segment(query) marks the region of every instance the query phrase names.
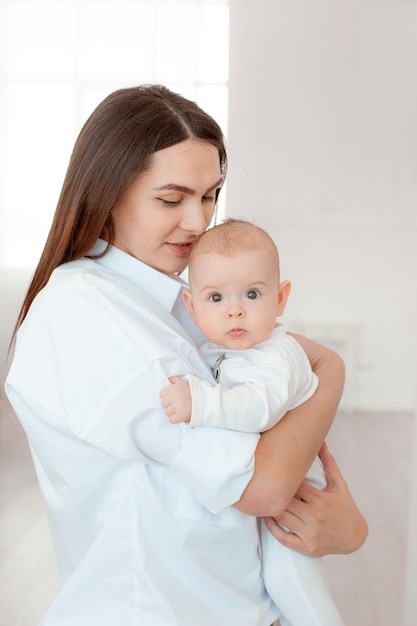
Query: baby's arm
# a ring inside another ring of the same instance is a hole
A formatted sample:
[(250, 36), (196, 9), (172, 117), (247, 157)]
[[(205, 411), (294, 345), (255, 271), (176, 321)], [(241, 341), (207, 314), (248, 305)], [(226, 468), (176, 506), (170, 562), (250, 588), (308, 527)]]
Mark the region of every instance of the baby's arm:
[[(219, 427), (246, 432), (262, 432), (274, 426), (277, 422), (287, 411), (288, 390), (286, 385), (282, 385), (281, 381), (273, 380), (274, 387), (271, 394), (271, 387), (257, 381), (248, 381), (244, 383), (238, 383), (230, 388), (220, 384), (213, 386), (193, 375), (189, 374), (186, 379), (189, 381), (192, 401), (192, 414), (189, 426), (195, 427), (200, 426)], [(278, 402), (271, 401), (272, 394)]]
[(173, 376), (169, 378), (171, 384), (163, 388), (160, 392), (161, 403), (166, 414), (172, 423), (190, 422), (192, 409), (192, 401), (190, 388), (188, 383), (181, 380), (181, 378)]
[(187, 383), (177, 376), (169, 379), (174, 383), (161, 391), (162, 405), (167, 415), (173, 423), (186, 422), (192, 427), (204, 426), (225, 428), (246, 432), (263, 432), (274, 426), (290, 409), (306, 401), (315, 392), (317, 380), (304, 353), (294, 339), (284, 335), (279, 344), (271, 344), (268, 350), (263, 349), (261, 353), (252, 349), (251, 357), (242, 352), (222, 361), (222, 375), (228, 383), (227, 387), (222, 384), (213, 385), (192, 374), (186, 374)]
[[(245, 384), (239, 384), (232, 388), (227, 388), (220, 384), (212, 386), (208, 382), (188, 373), (186, 383), (180, 377), (170, 377), (171, 384), (163, 388), (160, 393), (162, 407), (172, 423), (186, 422), (192, 427), (202, 426), (219, 427), (246, 432), (262, 432), (276, 424), (287, 411), (286, 402), (288, 398), (287, 391), (274, 381), (275, 387), (273, 392), (264, 385), (249, 382)], [(267, 399), (272, 396), (279, 396), (279, 404), (272, 403)]]
[(190, 422), (190, 426), (208, 426), (221, 427), (248, 432), (259, 432), (274, 425), (281, 416), (271, 415), (271, 411), (266, 400), (266, 390), (262, 393), (251, 384), (240, 385), (230, 390), (220, 385), (213, 386), (193, 375), (187, 375), (188, 382), (183, 381), (180, 377), (174, 376), (169, 378), (171, 384), (163, 388), (160, 393), (162, 407), (172, 423)]

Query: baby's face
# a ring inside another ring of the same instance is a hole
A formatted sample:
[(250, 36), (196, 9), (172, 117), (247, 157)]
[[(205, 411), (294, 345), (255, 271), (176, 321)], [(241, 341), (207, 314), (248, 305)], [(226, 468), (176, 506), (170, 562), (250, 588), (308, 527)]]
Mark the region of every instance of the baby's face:
[(192, 317), (208, 341), (233, 349), (245, 349), (268, 338), (276, 324), (276, 318), (278, 314), (279, 280), (277, 264), (269, 250), (258, 249), (240, 252), (230, 258), (213, 252), (200, 254), (194, 259), (190, 274), (191, 297), (189, 294), (184, 298)]

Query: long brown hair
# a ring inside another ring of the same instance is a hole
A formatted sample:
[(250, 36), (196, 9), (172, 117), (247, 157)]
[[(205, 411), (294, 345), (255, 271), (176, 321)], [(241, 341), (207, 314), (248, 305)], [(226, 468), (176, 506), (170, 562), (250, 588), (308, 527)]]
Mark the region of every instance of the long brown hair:
[(112, 211), (138, 175), (149, 167), (152, 154), (194, 136), (206, 141), (218, 148), (221, 172), (226, 175), (227, 159), (225, 146), (221, 129), (213, 119), (193, 102), (159, 85), (144, 85), (137, 87), (121, 89), (110, 94), (93, 112), (82, 129), (74, 147), (47, 241), (20, 311), (12, 338), (12, 343), (35, 297), (48, 281), (54, 269), (63, 263), (78, 259), (88, 254), (99, 236), (103, 237), (111, 245), (113, 241)]

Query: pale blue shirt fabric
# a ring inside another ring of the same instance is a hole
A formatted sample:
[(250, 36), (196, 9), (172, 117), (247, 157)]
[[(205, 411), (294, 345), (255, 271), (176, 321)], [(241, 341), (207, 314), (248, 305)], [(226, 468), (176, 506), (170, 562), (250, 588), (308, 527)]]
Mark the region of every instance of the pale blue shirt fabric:
[(266, 594), (260, 572), (257, 520), (232, 508), (252, 476), (258, 435), (211, 428), (192, 428), (171, 424), (160, 406), (159, 391), (167, 382), (167, 376), (192, 372), (211, 381), (211, 374), (196, 348), (177, 319), (187, 320), (180, 293), (183, 286), (180, 280), (163, 274), (113, 247), (104, 257), (95, 260), (86, 258), (60, 266), (34, 302), (18, 334), (13, 362), (6, 383), (6, 392), (28, 436), (64, 584), (61, 591), (42, 622), (43, 626), (134, 626), (268, 626), (279, 615)]

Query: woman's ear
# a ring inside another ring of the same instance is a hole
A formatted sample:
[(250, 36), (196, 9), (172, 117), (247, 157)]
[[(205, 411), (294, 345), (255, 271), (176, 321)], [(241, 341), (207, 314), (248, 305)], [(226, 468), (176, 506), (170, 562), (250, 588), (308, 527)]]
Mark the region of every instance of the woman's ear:
[(189, 290), (184, 290), (182, 293), (183, 300), (188, 311), (194, 323), (197, 323), (195, 316), (193, 301), (191, 293)]
[(277, 316), (281, 316), (284, 312), (290, 293), (291, 289), (291, 285), (290, 281), (284, 281), (279, 284), (278, 299)]

